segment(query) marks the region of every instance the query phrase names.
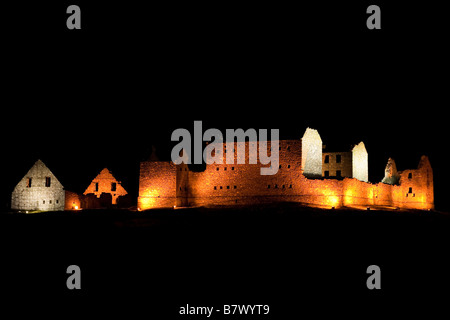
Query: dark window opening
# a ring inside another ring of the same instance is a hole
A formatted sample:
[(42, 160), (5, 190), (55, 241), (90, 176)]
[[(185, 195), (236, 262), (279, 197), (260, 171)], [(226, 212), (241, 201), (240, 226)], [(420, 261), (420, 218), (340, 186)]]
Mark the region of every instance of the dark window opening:
[(341, 155), (336, 155), (336, 163), (341, 163)]
[(278, 187), (277, 183), (276, 185), (275, 183), (275, 189), (279, 188)]
[(237, 189), (237, 186), (234, 186), (234, 189)]
[(117, 187), (117, 185), (114, 181), (112, 184), (111, 182), (111, 191), (116, 191)]
[(231, 167), (231, 170), (234, 170), (234, 167)]
[(50, 187), (51, 183), (51, 177), (46, 177), (45, 180), (45, 187)]
[(267, 189), (270, 189), (271, 186), (269, 185), (268, 184)]
[(409, 173), (408, 175), (408, 179), (412, 179), (412, 173)]
[(289, 188), (292, 188), (292, 184), (291, 185), (290, 183)]
[(216, 171), (219, 171), (219, 167), (218, 168), (217, 166)]
[(221, 185), (220, 187), (221, 191), (223, 188)]
[(292, 166), (288, 165), (287, 168), (290, 168)]
[(26, 187), (29, 188), (32, 186), (32, 178), (28, 178), (27, 180), (27, 184)]
[(224, 171), (227, 171), (227, 167), (224, 167)]
[(98, 192), (99, 190), (99, 184), (97, 181), (95, 184), (95, 191)]
[(325, 177), (329, 177), (329, 171), (324, 171), (324, 175)]
[(412, 187), (409, 187), (409, 189), (408, 193), (412, 193)]
[(227, 186), (227, 189), (230, 189), (230, 186)]
[(329, 163), (329, 155), (326, 155), (325, 158), (324, 163)]
[(217, 186), (214, 186), (214, 190), (217, 190)]
[(336, 172), (336, 176), (338, 177), (342, 177), (341, 172), (341, 170), (337, 170)]

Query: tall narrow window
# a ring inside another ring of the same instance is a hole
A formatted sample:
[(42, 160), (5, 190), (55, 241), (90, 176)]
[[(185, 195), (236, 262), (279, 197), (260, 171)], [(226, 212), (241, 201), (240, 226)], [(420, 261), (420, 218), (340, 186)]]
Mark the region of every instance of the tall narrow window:
[(28, 178), (27, 181), (26, 187), (29, 188), (31, 188), (32, 184), (32, 178)]
[(336, 173), (336, 177), (342, 177), (341, 172), (341, 170), (337, 170)]
[(329, 163), (329, 155), (326, 155), (325, 158), (324, 163)]
[(324, 171), (324, 175), (325, 177), (329, 177), (329, 171)]
[(112, 182), (111, 185), (111, 191), (116, 191), (117, 184), (114, 182)]
[(341, 155), (336, 155), (336, 163), (341, 163)]
[(409, 187), (409, 189), (408, 193), (412, 193), (412, 187)]
[(95, 191), (98, 192), (99, 190), (99, 184), (97, 181), (95, 184)]
[(408, 179), (412, 179), (412, 173), (409, 173), (408, 175)]
[(45, 187), (50, 187), (51, 185), (51, 177), (46, 177), (45, 180)]

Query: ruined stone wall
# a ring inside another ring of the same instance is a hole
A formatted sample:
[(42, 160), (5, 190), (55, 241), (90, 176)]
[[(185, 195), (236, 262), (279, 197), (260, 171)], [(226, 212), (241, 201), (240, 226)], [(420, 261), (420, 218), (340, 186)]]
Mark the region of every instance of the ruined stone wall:
[[(175, 165), (171, 162), (150, 161), (141, 163), (138, 207), (144, 209), (166, 207), (245, 205), (280, 202), (294, 202), (331, 208), (338, 208), (342, 206), (356, 207), (383, 206), (405, 208), (426, 209), (433, 208), (433, 177), (428, 158), (422, 157), (418, 169), (399, 172), (400, 186), (382, 183), (374, 184), (368, 183), (368, 161), (367, 152), (362, 142), (355, 146), (351, 152), (330, 152), (322, 154), (322, 142), (316, 130), (308, 128), (301, 140), (288, 140), (260, 142), (244, 142), (245, 152), (238, 148), (238, 143), (213, 143), (208, 146), (210, 151), (215, 150), (208, 155), (206, 169), (200, 172), (191, 171), (187, 164)], [(278, 151), (278, 162), (264, 165), (260, 162), (259, 148), (264, 146), (269, 157)], [(330, 176), (336, 176), (335, 171), (340, 169), (343, 180), (322, 178), (322, 174), (327, 168), (330, 172)], [(278, 166), (278, 172), (273, 175), (261, 175), (261, 167)], [(255, 164), (250, 163), (250, 145), (254, 145)], [(326, 155), (330, 156), (327, 164), (323, 163)], [(335, 161), (338, 154), (342, 156), (340, 162)], [(211, 163), (213, 159), (223, 163)], [(305, 174), (305, 168), (309, 173)]]
[[(352, 152), (322, 152), (322, 176), (327, 177), (327, 176), (332, 177), (347, 177), (351, 178), (353, 173), (352, 172)], [(340, 155), (340, 163), (338, 161)]]
[[(278, 150), (268, 142), (267, 147), (269, 155), (276, 150), (279, 154), (278, 171), (275, 175), (261, 175), (261, 167), (270, 166), (260, 164), (258, 155), (257, 164), (249, 164), (249, 142), (246, 142), (245, 164), (237, 164), (237, 158), (243, 155), (236, 152), (234, 156), (234, 164), (208, 164), (204, 172), (188, 172), (188, 177), (183, 176), (184, 181), (188, 181), (186, 189), (184, 185), (179, 189), (181, 193), (185, 192), (189, 205), (203, 205), (208, 206), (219, 205), (246, 204), (277, 201), (291, 201), (293, 196), (297, 195), (299, 186), (298, 179), (302, 176), (301, 165), (301, 142), (297, 140), (278, 141)], [(237, 144), (227, 146), (227, 154), (233, 147), (237, 151)], [(255, 147), (259, 155), (259, 143)], [(225, 163), (226, 152), (224, 152), (224, 161)], [(180, 168), (181, 173), (186, 172)]]
[(45, 165), (42, 161), (38, 160), (22, 179), (16, 186), (12, 194), (11, 205), (11, 209), (16, 210), (22, 210), (31, 211), (35, 210), (48, 211), (57, 211), (64, 210), (65, 200), (65, 193), (62, 185), (49, 169)]
[(361, 181), (368, 182), (368, 155), (367, 151), (363, 142), (362, 141), (352, 149), (352, 177), (357, 179)]
[(405, 170), (398, 173), (400, 177), (399, 185), (393, 186), (393, 201), (396, 206), (405, 208), (434, 209), (434, 198), (433, 181), (432, 170), (427, 157), (422, 157), (418, 169), (410, 170)]
[[(87, 188), (84, 193), (84, 195), (90, 194), (94, 194), (99, 197), (103, 194), (110, 194), (112, 198), (112, 204), (116, 204), (118, 196), (124, 196), (128, 194), (126, 190), (122, 187), (121, 182), (117, 180), (107, 168), (104, 168), (100, 173), (100, 174), (95, 177), (91, 183)], [(115, 184), (115, 190), (113, 190), (113, 184)]]
[(64, 210), (75, 210), (82, 209), (81, 201), (80, 199), (80, 195), (74, 192), (68, 191), (66, 189), (65, 194), (65, 203)]
[(138, 203), (138, 207), (142, 210), (153, 208), (157, 208), (172, 207), (176, 205), (177, 185), (176, 177), (177, 179), (176, 165), (171, 162), (155, 161), (149, 161), (145, 162), (141, 162), (140, 167), (139, 192)]
[(321, 138), (319, 134), (316, 129), (307, 128), (301, 140), (302, 148), (301, 147), (302, 161), (302, 166), (301, 166), (305, 176), (312, 178), (317, 178), (322, 177), (322, 142)]
[(374, 194), (375, 186), (369, 183), (363, 182), (357, 179), (353, 178), (351, 179), (347, 178), (343, 180), (343, 202), (344, 206), (369, 206), (374, 205)]

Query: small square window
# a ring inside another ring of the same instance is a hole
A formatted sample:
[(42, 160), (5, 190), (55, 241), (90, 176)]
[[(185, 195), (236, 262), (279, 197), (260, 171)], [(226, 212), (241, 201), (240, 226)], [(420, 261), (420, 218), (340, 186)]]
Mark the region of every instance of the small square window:
[(221, 191), (223, 188), (221, 185), (220, 187)]
[(292, 188), (292, 184), (291, 185), (290, 183), (289, 188)]
[(267, 189), (270, 189), (271, 186), (269, 185), (268, 184)]
[(329, 177), (329, 171), (324, 171), (324, 175), (325, 177)]
[(237, 189), (237, 186), (234, 186), (234, 189)]
[(292, 166), (288, 165), (287, 168), (290, 168)]
[(219, 171), (219, 167), (218, 168), (217, 166), (216, 171)]
[(217, 186), (214, 186), (214, 190), (217, 190)]
[(341, 172), (341, 170), (337, 170), (336, 172), (336, 176), (338, 177), (342, 177)]
[(230, 186), (227, 186), (227, 189), (230, 189)]
[(341, 163), (341, 155), (336, 155), (336, 163)]
[(234, 167), (231, 167), (231, 170), (234, 170)]
[(224, 167), (224, 171), (227, 171), (227, 167)]

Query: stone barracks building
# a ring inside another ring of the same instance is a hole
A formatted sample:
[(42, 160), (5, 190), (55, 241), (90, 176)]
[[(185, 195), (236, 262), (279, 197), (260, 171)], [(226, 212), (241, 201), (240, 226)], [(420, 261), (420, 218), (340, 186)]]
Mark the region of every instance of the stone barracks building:
[(41, 160), (37, 160), (33, 166), (16, 186), (12, 194), (11, 203), (11, 209), (25, 211), (57, 211), (64, 210), (65, 206), (65, 192), (63, 186), (53, 174)]
[[(227, 148), (233, 147), (237, 151), (237, 143), (220, 144), (216, 146), (223, 149), (224, 164), (208, 164), (203, 172), (192, 172), (186, 164), (177, 165), (168, 161), (144, 161), (140, 165), (138, 208), (142, 210), (154, 208), (199, 206), (242, 205), (284, 202), (293, 202), (330, 208), (349, 207), (365, 208), (374, 206), (419, 209), (434, 209), (433, 175), (431, 166), (426, 156), (421, 157), (418, 168), (397, 172), (393, 160), (389, 159), (383, 182), (373, 184), (368, 182), (368, 154), (362, 141), (350, 151), (338, 152), (324, 152), (321, 138), (317, 130), (308, 128), (300, 140), (279, 140), (279, 171), (274, 175), (260, 175), (260, 169), (263, 165), (258, 160), (257, 164), (249, 164), (249, 142), (245, 142), (246, 150), (246, 164), (237, 164), (235, 151), (235, 164), (225, 164)], [(269, 140), (267, 143), (268, 153), (272, 151)]]

